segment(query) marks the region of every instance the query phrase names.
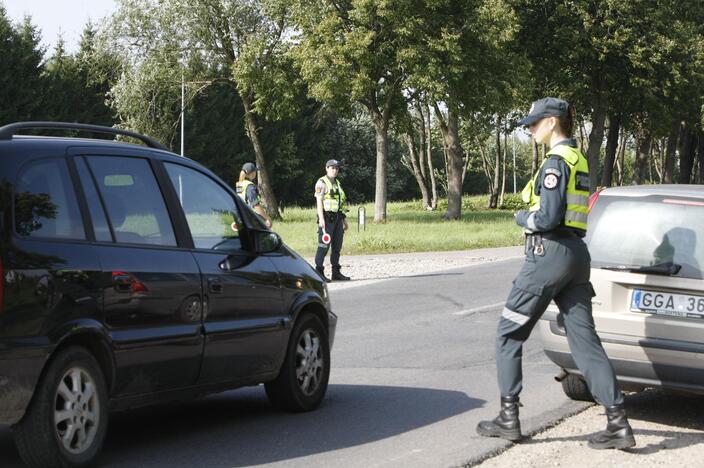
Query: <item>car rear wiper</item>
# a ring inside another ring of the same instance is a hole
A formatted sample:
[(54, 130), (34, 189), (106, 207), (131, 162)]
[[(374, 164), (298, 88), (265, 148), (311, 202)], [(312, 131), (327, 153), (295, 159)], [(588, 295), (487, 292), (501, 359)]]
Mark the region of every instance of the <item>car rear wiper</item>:
[(610, 266), (603, 266), (600, 268), (604, 269), (618, 271), (625, 271), (637, 273), (642, 273), (664, 275), (669, 276), (676, 275), (680, 270), (682, 266), (671, 262), (667, 262), (649, 266), (622, 265)]

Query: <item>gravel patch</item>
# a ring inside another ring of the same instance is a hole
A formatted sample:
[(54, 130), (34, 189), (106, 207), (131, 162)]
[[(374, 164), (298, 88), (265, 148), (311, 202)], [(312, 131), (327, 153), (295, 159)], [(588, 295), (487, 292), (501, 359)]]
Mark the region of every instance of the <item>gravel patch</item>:
[(592, 450), (587, 445), (588, 437), (605, 427), (606, 421), (603, 407), (595, 405), (547, 430), (519, 443), (510, 445), (507, 450), (481, 463), (469, 465), (484, 468), (526, 468), (561, 467), (598, 468), (610, 467), (629, 468), (656, 467), (703, 467), (704, 461), (704, 397), (668, 394), (661, 391), (650, 390), (629, 395), (626, 400), (627, 413), (635, 435), (637, 446), (627, 450)]
[[(512, 247), (443, 252), (430, 252), (395, 254), (364, 255), (346, 256), (341, 257), (341, 272), (353, 279), (348, 282), (333, 282), (329, 284), (329, 290), (336, 290), (365, 285), (392, 278), (410, 277), (435, 272), (465, 267), (470, 265), (523, 257), (523, 246)], [(330, 277), (331, 269), (328, 256), (325, 265), (326, 276)], [(305, 258), (310, 264), (314, 266), (314, 258)]]

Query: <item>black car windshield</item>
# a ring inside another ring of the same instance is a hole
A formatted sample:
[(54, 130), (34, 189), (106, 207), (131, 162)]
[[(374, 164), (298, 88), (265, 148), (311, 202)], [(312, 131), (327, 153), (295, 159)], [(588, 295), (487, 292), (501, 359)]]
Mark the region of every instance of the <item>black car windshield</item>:
[[(666, 198), (661, 196), (635, 197), (601, 196), (589, 216), (589, 227), (586, 239), (592, 259), (592, 267), (637, 271), (639, 267), (655, 267), (671, 265), (680, 266), (672, 269), (672, 276), (700, 279), (704, 277), (701, 270), (704, 263), (704, 202), (696, 199)], [(650, 268), (641, 268), (642, 272), (647, 273)]]

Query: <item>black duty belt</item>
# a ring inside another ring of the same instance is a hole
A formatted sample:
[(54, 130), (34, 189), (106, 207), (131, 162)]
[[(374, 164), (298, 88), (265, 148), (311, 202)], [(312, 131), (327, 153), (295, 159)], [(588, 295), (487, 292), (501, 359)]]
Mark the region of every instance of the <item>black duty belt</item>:
[(533, 236), (539, 236), (545, 239), (554, 240), (566, 239), (573, 238), (583, 238), (585, 234), (583, 231), (569, 228), (561, 228), (546, 232), (538, 232), (531, 234), (527, 234), (528, 237)]

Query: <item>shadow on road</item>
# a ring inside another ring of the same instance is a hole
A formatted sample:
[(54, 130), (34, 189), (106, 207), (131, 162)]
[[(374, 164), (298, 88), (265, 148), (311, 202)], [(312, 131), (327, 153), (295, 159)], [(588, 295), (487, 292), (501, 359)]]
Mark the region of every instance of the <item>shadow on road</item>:
[[(137, 466), (144, 467), (227, 467), (264, 464), (347, 448), (388, 438), (447, 419), (483, 405), (485, 400), (471, 398), (462, 392), (421, 388), (357, 385), (330, 385), (326, 399), (318, 410), (310, 413), (292, 414), (277, 412), (269, 405), (262, 387), (237, 390), (199, 400), (141, 409), (112, 415), (108, 434), (100, 466), (111, 467)], [(1, 430), (0, 435), (0, 467), (9, 468), (21, 467), (9, 430)]]
[(348, 283), (341, 283), (334, 281), (332, 283), (333, 285), (340, 284), (354, 284), (355, 282), (359, 282), (377, 280), (391, 280), (396, 279), (419, 278), (431, 277), (452, 276), (460, 276), (466, 274), (463, 272), (448, 272), (446, 273), (432, 273), (420, 274), (398, 275), (381, 276), (363, 277), (355, 277)]

